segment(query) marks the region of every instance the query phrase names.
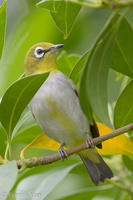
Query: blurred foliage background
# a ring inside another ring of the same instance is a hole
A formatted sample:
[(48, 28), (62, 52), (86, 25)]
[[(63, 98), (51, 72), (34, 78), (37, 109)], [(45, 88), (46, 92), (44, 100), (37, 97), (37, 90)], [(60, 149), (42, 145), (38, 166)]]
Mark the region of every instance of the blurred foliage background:
[[(95, 9), (83, 6), (78, 15), (70, 33), (66, 39), (63, 38), (63, 34), (58, 28), (52, 18), (50, 12), (46, 9), (42, 9), (36, 6), (39, 0), (10, 0), (7, 4), (7, 21), (5, 41), (2, 57), (0, 63), (0, 96), (2, 97), (8, 87), (24, 73), (24, 58), (27, 51), (32, 45), (42, 41), (57, 44), (61, 43), (65, 45), (64, 50), (58, 55), (58, 65), (60, 70), (69, 76), (73, 67), (79, 58), (94, 45), (94, 42), (108, 19), (112, 12), (112, 9), (106, 8)], [(0, 175), (1, 179), (0, 188), (0, 199), (16, 200), (37, 199), (56, 200), (63, 199), (61, 200), (74, 199), (78, 200), (91, 199), (96, 200), (105, 199), (107, 200), (120, 199), (124, 200), (133, 199), (133, 173), (133, 159), (131, 156), (123, 155), (118, 155), (110, 156), (105, 156), (105, 160), (110, 166), (114, 172), (115, 178), (96, 187), (92, 184), (83, 165), (77, 156), (71, 156), (68, 160), (63, 163), (61, 162), (53, 163), (50, 165), (37, 167), (32, 169), (28, 169), (17, 177), (17, 169), (14, 161), (0, 167)], [(42, 132), (32, 117), (27, 107), (26, 108), (13, 132), (12, 141), (12, 146), (13, 156), (16, 161), (19, 157), (21, 150)], [(113, 128), (114, 112), (114, 108), (117, 100), (124, 89), (132, 79), (132, 76), (122, 72), (113, 67), (109, 69), (109, 73), (107, 85), (108, 93), (108, 102), (109, 116)], [(51, 155), (55, 151), (32, 147), (26, 154), (27, 158), (36, 156), (40, 157), (41, 156)], [(4, 157), (7, 144), (7, 136), (2, 126), (0, 126), (0, 155)], [(131, 28), (133, 27), (133, 8), (127, 13), (126, 18)], [(120, 65), (123, 64), (120, 56), (113, 57), (119, 61)], [(132, 98), (129, 100), (129, 90), (128, 96), (130, 108), (132, 109)], [(124, 35), (125, 43), (131, 38)], [(118, 115), (121, 110), (119, 106), (115, 111)], [(133, 115), (130, 116), (131, 122), (127, 120), (127, 124), (133, 122)], [(133, 61), (130, 66), (131, 71), (133, 71)], [(119, 120), (116, 120), (116, 125), (119, 128), (118, 124)], [(132, 141), (132, 133), (129, 136)], [(97, 121), (101, 120), (96, 116)], [(2, 4), (3, 0), (0, 0), (0, 4)], [(133, 50), (129, 46), (129, 51)], [(64, 67), (62, 63), (67, 63)], [(131, 84), (129, 88), (133, 88)], [(103, 120), (102, 123), (107, 124)], [(9, 174), (7, 177), (7, 170)]]

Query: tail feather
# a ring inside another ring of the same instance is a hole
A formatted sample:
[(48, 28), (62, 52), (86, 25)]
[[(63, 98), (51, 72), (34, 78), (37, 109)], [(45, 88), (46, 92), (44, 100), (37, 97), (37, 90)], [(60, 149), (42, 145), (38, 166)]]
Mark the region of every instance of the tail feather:
[[(101, 156), (97, 153), (98, 159), (99, 157), (99, 162), (97, 163), (92, 161), (92, 158), (90, 161), (89, 157), (89, 153), (87, 157), (85, 156), (84, 155), (84, 151), (83, 151), (79, 153), (79, 155), (81, 158), (86, 167), (91, 179), (96, 186), (97, 184), (98, 186), (99, 182), (104, 182), (104, 181), (106, 178), (111, 179), (113, 176), (113, 172), (111, 170), (104, 161)], [(87, 151), (86, 149), (85, 151)]]
[(101, 163), (95, 163), (95, 164), (100, 172), (104, 177), (109, 179), (113, 177), (113, 172), (112, 171), (104, 161), (100, 155), (98, 154), (100, 162)]
[(82, 160), (86, 167), (91, 179), (95, 185), (98, 185), (101, 180), (101, 175), (97, 169), (96, 165), (90, 160), (87, 158), (80, 156)]

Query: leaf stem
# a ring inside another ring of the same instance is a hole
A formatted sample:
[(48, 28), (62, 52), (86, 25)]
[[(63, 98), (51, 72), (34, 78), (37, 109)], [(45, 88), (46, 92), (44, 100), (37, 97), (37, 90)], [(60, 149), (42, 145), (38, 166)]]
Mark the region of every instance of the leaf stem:
[(74, 0), (70, 0), (70, 2), (83, 6), (89, 7), (92, 8), (100, 8), (104, 7), (104, 5), (102, 1), (99, 3), (92, 3), (80, 1)]
[(127, 0), (123, 1), (117, 0), (112, 0), (113, 3), (116, 3), (114, 4), (120, 7), (131, 6), (133, 5), (133, 0), (129, 0), (125, 1)]
[(126, 186), (122, 184), (117, 182), (118, 181), (112, 181), (108, 179), (107, 178), (106, 182), (110, 183), (116, 187), (121, 189), (122, 190), (126, 190), (126, 191), (128, 190), (124, 187)]
[(12, 160), (12, 154), (11, 143), (11, 139), (12, 138), (8, 137), (8, 142), (5, 153), (5, 160)]
[[(133, 188), (132, 190), (133, 186), (131, 181), (127, 187), (125, 183), (126, 182), (122, 183), (116, 181), (112, 181), (108, 179), (105, 181), (107, 182), (122, 190), (124, 190), (131, 194), (132, 197), (133, 195)], [(130, 184), (130, 188), (129, 186)]]
[(79, 5), (88, 7), (93, 8), (97, 8), (108, 7), (112, 9), (114, 9), (124, 7), (128, 7), (133, 5), (133, 0), (124, 1), (116, 0), (109, 0), (111, 1), (107, 0), (102, 0), (98, 2), (94, 2), (94, 1), (91, 3), (83, 1), (73, 0), (69, 0), (73, 3), (75, 3)]

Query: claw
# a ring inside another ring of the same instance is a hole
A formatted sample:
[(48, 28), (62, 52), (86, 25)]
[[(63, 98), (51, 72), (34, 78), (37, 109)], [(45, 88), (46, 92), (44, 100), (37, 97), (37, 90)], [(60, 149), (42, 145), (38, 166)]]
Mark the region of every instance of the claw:
[(65, 157), (67, 159), (68, 156), (66, 152), (63, 147), (65, 145), (63, 144), (59, 147), (58, 152), (60, 156), (62, 162), (63, 160), (64, 162)]
[(88, 134), (87, 132), (86, 137), (86, 144), (87, 148), (94, 148), (95, 146), (92, 139)]

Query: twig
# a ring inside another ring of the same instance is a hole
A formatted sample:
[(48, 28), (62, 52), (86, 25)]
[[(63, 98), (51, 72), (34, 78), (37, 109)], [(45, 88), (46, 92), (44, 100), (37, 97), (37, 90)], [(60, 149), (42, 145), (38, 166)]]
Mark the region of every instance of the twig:
[[(35, 157), (28, 159), (22, 159), (17, 161), (18, 168), (20, 173), (26, 169), (26, 168), (30, 168), (35, 167), (40, 165), (44, 165), (49, 164), (56, 161), (60, 160), (60, 156), (59, 153), (57, 153), (55, 154), (50, 156), (42, 157)], [(112, 138), (129, 131), (133, 130), (133, 123), (131, 124), (130, 124), (114, 131), (105, 135), (98, 137), (93, 139), (94, 144), (96, 145), (102, 142)], [(77, 146), (66, 150), (67, 155), (69, 156), (75, 153), (77, 153), (82, 150), (87, 149), (86, 144), (87, 143), (83, 143), (83, 144)]]
[(89, 7), (92, 8), (97, 8), (108, 7), (112, 9), (126, 7), (132, 6), (133, 4), (133, 0), (122, 0), (124, 1), (118, 0), (108, 0), (94, 1), (95, 0), (88, 2), (90, 1), (84, 1), (70, 0), (70, 2), (83, 6)]

